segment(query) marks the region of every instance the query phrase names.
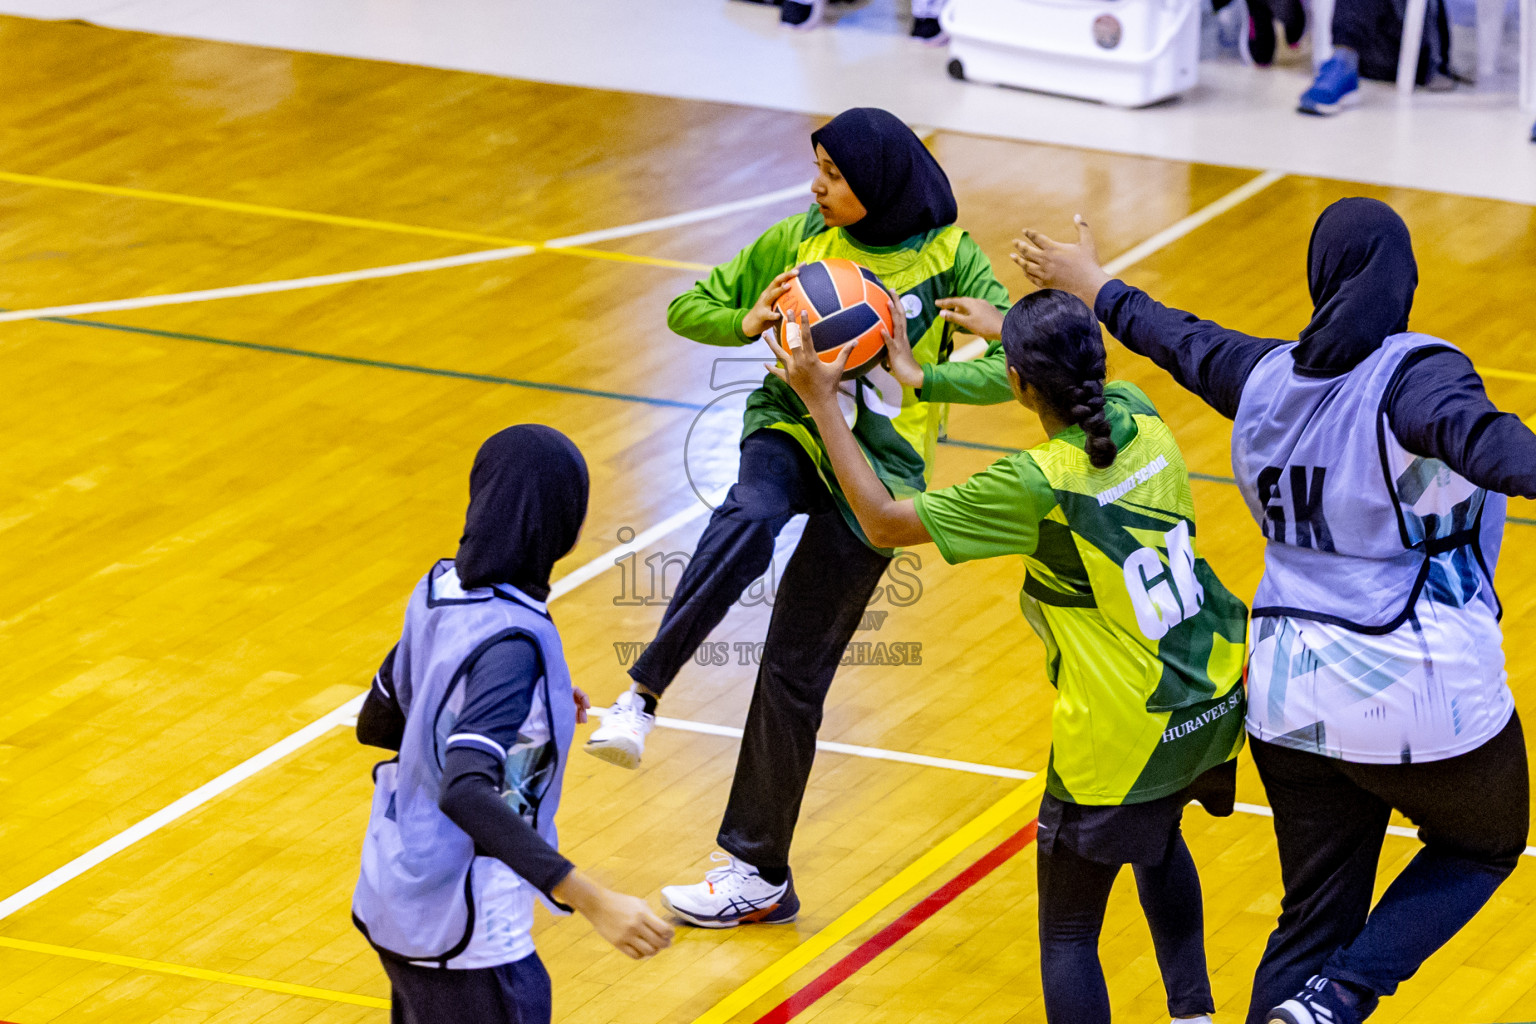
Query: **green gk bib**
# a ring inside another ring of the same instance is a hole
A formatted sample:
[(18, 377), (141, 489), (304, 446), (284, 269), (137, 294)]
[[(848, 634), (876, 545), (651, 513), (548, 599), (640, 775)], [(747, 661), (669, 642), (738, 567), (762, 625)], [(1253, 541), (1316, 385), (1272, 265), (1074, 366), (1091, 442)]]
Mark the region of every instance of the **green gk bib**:
[(1141, 803), (1177, 792), (1204, 771), (1235, 756), (1243, 742), (1244, 696), (1240, 685), (1246, 634), (1246, 607), (1223, 586), (1197, 551), (1193, 503), (1183, 457), (1169, 429), (1149, 406), (1109, 386), (1105, 399), (1129, 407), (1137, 432), (1108, 469), (1094, 469), (1083, 449), (1060, 437), (1028, 451), (1052, 488), (1057, 504), (1040, 523), (1037, 552), (1025, 558), (1028, 571), (1020, 602), (1025, 616), (1046, 644), (1049, 674), (1059, 692), (1053, 712), (1053, 749), (1047, 787), (1059, 798), (1087, 804)]

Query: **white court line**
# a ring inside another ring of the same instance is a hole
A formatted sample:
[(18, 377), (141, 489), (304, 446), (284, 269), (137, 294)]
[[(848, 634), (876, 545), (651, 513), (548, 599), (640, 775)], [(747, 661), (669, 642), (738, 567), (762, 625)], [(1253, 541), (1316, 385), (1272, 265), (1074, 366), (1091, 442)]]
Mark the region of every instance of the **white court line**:
[(0, 902), (0, 920), (8, 917), (137, 842), (156, 832), (316, 739), (347, 718), (356, 715), (365, 696), (365, 692), (168, 805)]
[[(1026, 780), (1035, 776), (1034, 772), (872, 747), (818, 740), (815, 745), (819, 750), (859, 757), (939, 768), (973, 774), (1021, 780)], [(743, 728), (658, 716), (655, 724), (660, 727), (680, 731), (738, 739), (743, 736)], [(333, 722), (333, 727), (355, 728), (358, 719), (354, 716)], [(590, 713), (601, 718), (612, 709), (593, 707)]]
[(691, 211), (617, 227), (597, 230), (550, 240), (543, 244), (543, 248), (552, 249), (579, 246), (692, 224), (762, 207), (804, 196), (809, 199), (811, 182), (806, 182), (757, 196)]
[(316, 276), (178, 293), (20, 310), (0, 313), (0, 323), (59, 317), (65, 317), (184, 304), (316, 288), (506, 260), (529, 255), (537, 251), (534, 246), (514, 246), (446, 257)]
[(755, 196), (664, 217), (555, 239), (538, 246), (524, 245), (325, 275), (160, 295), (0, 312), (0, 323), (87, 315), (194, 303), (331, 286), (505, 260), (533, 254), (541, 249), (568, 248), (701, 222), (809, 194), (809, 181)]
[(951, 361), (963, 362), (973, 360), (984, 355), (990, 343), (986, 340), (979, 338), (952, 352)]
[[(1273, 817), (1273, 810), (1267, 806), (1244, 803), (1235, 803), (1235, 810), (1244, 813), (1268, 817)], [(1416, 829), (1399, 826), (1388, 826), (1387, 830), (1388, 834), (1409, 838), (1418, 838), (1418, 833)], [(1524, 856), (1536, 857), (1536, 846), (1527, 846), (1524, 851)]]
[[(1271, 170), (1264, 172), (1204, 207), (1190, 214), (1104, 264), (1104, 270), (1112, 276), (1117, 276), (1130, 267), (1185, 236), (1283, 179), (1284, 173)], [(984, 340), (979, 339), (956, 350), (951, 357), (953, 361), (968, 361), (984, 354), (989, 344)]]
[(548, 600), (552, 601), (587, 582), (614, 566), (616, 561), (641, 550), (685, 525), (708, 515), (724, 498), (725, 490), (712, 495), (707, 503), (702, 501), (671, 516), (637, 535), (629, 542), (618, 546), (567, 574), (551, 586)]
[[(365, 694), (361, 695), (76, 858), (0, 902), (1, 921), (111, 857), (170, 824), (355, 715)], [(411, 263), (305, 278), (184, 293), (13, 311), (0, 314), (0, 323), (179, 304), (324, 286), (521, 257), (537, 250), (533, 246), (519, 246)], [(672, 516), (567, 575), (551, 586), (551, 600), (598, 576), (618, 559), (711, 512), (710, 505), (702, 502)], [(612, 229), (603, 237), (621, 237), (620, 232), (658, 230), (664, 220), (671, 224), (688, 223), (778, 201), (809, 189), (798, 185), (758, 196), (697, 211)], [(556, 240), (567, 246), (576, 245), (583, 235)]]
[(1284, 173), (1271, 170), (1260, 174), (1246, 183), (1142, 242), (1105, 264), (1104, 269), (1108, 274), (1115, 275), (1185, 236), (1283, 179)]
[[(178, 293), (20, 310), (0, 313), (0, 323), (59, 317), (68, 317), (193, 303), (330, 286), (504, 260), (529, 255), (541, 249), (570, 248), (703, 222), (808, 195), (812, 183), (808, 181), (758, 195), (672, 215), (548, 240), (539, 246), (520, 246), (476, 252), (455, 256), (317, 276)], [(919, 138), (926, 142), (934, 129), (920, 129)]]
[[(158, 831), (327, 732), (341, 722), (355, 716), (365, 693), (252, 757), (0, 902), (0, 920), (5, 919), (123, 850)], [(0, 322), (172, 304), (171, 300), (202, 301), (184, 296), (230, 297), (231, 293), (258, 294), (258, 290), (281, 291), (284, 284), (299, 288), (320, 286), (301, 282), (346, 283), (337, 279), (362, 280), (369, 273), (380, 277), (419, 271), (399, 269), (426, 264), (455, 265), (511, 258), (533, 251), (531, 247), (521, 246), (441, 259), (287, 282), (274, 282), (172, 296), (158, 296), (0, 314)], [(551, 588), (550, 601), (597, 576), (618, 559), (709, 513), (709, 507), (702, 503), (678, 513), (566, 575)], [(1280, 179), (1276, 171), (1265, 174), (1121, 256), (1120, 261), (1133, 254), (1139, 259), (1181, 236), (1173, 233), (1185, 223), (1184, 234)], [(941, 762), (936, 766), (953, 768), (970, 763), (945, 759), (915, 760), (923, 756), (819, 741), (818, 746), (831, 751), (915, 763)], [(1025, 779), (1029, 774), (994, 766), (973, 766), (957, 770), (975, 771), (977, 767), (992, 769), (981, 773)], [(729, 728), (687, 723), (699, 732)]]
[[(817, 740), (816, 749), (859, 757), (953, 770), (967, 773), (1021, 780), (1033, 778), (1036, 773), (1028, 771), (925, 755), (831, 741)], [(739, 739), (744, 735), (742, 728), (657, 716), (656, 726), (676, 730)], [(593, 708), (592, 712), (599, 716), (606, 714), (610, 708)]]
[[(938, 768), (972, 774), (1021, 780), (1033, 778), (1037, 773), (1030, 771), (872, 747), (817, 740), (817, 749), (852, 756)], [(743, 728), (658, 716), (655, 723), (658, 727), (694, 733), (739, 739), (743, 736)], [(1273, 818), (1273, 809), (1263, 805), (1238, 802), (1233, 805), (1236, 812)], [(1387, 833), (1396, 836), (1415, 839), (1419, 836), (1415, 829), (1399, 826), (1388, 826)], [(356, 727), (356, 716), (335, 721), (333, 727)], [(612, 709), (594, 707), (590, 712), (600, 717)], [(1536, 846), (1527, 846), (1524, 856), (1536, 857)]]
[[(366, 695), (366, 690), (344, 704), (114, 836), (0, 902), (0, 920), (5, 919), (139, 841), (159, 831), (338, 726), (354, 720)], [(635, 537), (631, 542), (613, 548), (558, 580), (551, 588), (550, 601), (587, 582), (614, 565), (614, 560), (710, 513), (710, 506), (700, 503), (666, 519)]]

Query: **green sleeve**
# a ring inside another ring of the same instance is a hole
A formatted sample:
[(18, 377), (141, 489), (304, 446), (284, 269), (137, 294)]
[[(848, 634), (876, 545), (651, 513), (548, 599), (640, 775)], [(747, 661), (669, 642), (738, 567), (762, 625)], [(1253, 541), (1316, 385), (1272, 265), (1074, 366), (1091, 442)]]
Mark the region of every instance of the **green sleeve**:
[(1004, 458), (960, 484), (920, 494), (914, 499), (915, 510), (946, 561), (951, 564), (1006, 555), (1032, 555), (1037, 547), (1040, 521), (1056, 506), (1055, 495), (1042, 473), (1027, 452)]
[(672, 301), (668, 307), (667, 320), (670, 329), (681, 336), (706, 344), (722, 346), (740, 346), (754, 341), (742, 332), (741, 326), (746, 314), (775, 276), (793, 266), (803, 232), (806, 215), (800, 214), (777, 223), (754, 242), (726, 263), (715, 267), (706, 278)]
[(923, 365), (924, 382), (920, 390), (920, 399), (930, 402), (976, 405), (994, 405), (1011, 401), (1014, 397), (1007, 379), (1005, 355), (999, 342), (992, 342), (984, 356), (970, 361)]
[[(924, 401), (976, 405), (993, 405), (1011, 401), (1013, 396), (1006, 377), (1006, 366), (1000, 343), (992, 342), (983, 358), (968, 362), (925, 365), (921, 397)], [(964, 234), (957, 248), (954, 272), (954, 297), (981, 298), (1005, 313), (1010, 307), (1008, 291), (996, 278), (989, 260), (969, 234)]]
[(1133, 415), (1145, 415), (1160, 416), (1150, 398), (1136, 385), (1128, 381), (1113, 380), (1105, 383), (1104, 392), (1106, 398), (1114, 397), (1124, 404)]
[(1005, 313), (1012, 305), (1007, 288), (996, 278), (990, 261), (977, 243), (967, 233), (962, 235), (956, 251), (954, 274), (955, 285), (954, 297), (970, 297), (983, 299), (991, 303), (999, 310)]

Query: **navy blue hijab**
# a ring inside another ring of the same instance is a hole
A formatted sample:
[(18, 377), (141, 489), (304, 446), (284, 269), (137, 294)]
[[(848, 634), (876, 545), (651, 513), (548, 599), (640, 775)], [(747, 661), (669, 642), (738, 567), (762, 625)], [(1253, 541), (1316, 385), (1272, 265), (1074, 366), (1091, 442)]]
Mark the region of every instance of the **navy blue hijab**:
[(852, 108), (840, 114), (810, 136), (813, 145), (822, 145), (867, 212), (865, 217), (843, 229), (858, 242), (873, 247), (895, 246), (912, 237), (955, 222), (958, 209), (949, 181), (939, 164), (908, 126), (890, 112), (876, 108)]
[(574, 547), (586, 514), (589, 488), (587, 466), (577, 446), (563, 434), (548, 426), (531, 424), (508, 427), (487, 439), (478, 450), (470, 475), (470, 498), (464, 530), (455, 559), (461, 585), (467, 590), (495, 583), (508, 583), (538, 600), (546, 600), (550, 590), (549, 578), (554, 563)]
[(1385, 338), (1406, 331), (1419, 275), (1407, 226), (1389, 205), (1373, 199), (1356, 197), (1339, 200), (1328, 207), (1317, 220), (1310, 241), (1308, 259), (1309, 288), (1314, 307), (1313, 318), (1301, 334), (1294, 358), (1299, 371), (1331, 376), (1347, 372), (1380, 347)]

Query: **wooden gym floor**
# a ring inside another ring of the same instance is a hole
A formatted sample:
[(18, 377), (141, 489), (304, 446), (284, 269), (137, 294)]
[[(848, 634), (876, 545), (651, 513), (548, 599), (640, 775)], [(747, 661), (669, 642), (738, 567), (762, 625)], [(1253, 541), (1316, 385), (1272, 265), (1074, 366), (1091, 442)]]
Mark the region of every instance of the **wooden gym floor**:
[[(649, 640), (659, 617), (644, 559), (691, 551), (706, 511), (693, 492), (720, 484), (735, 439), (728, 385), (760, 371), (666, 332), (665, 302), (776, 219), (803, 208), (812, 118), (18, 19), (0, 21), (0, 308), (38, 312), (1, 316), (0, 533), (7, 583), (0, 598), (0, 1020), (18, 1023), (383, 1021), (386, 979), (347, 914), (376, 755), (351, 739), (347, 709), (396, 635), (404, 596), (432, 559), (454, 550), (475, 446), (508, 422), (547, 421), (577, 439), (593, 469), (592, 513), (555, 608), (579, 683), (604, 704), (624, 687), (623, 645)], [(1016, 611), (1020, 567), (1008, 561), (952, 568), (924, 548), (874, 611), (860, 642), (921, 644), (921, 665), (848, 666), (833, 691), (822, 738), (850, 746), (823, 753), (806, 800), (794, 861), (806, 913), (793, 927), (681, 932), (675, 949), (644, 965), (623, 960), (578, 920), (540, 926), (560, 1020), (584, 1024), (784, 1020), (931, 1024), (1041, 1021), (1029, 831), (1050, 736), (1040, 650)], [(1017, 292), (1023, 281), (1001, 257), (1019, 225), (1064, 231), (1077, 210), (1095, 222), (1107, 257), (1177, 228), (1124, 272), (1162, 298), (1256, 333), (1295, 336), (1308, 312), (1302, 265), (1312, 218), (1337, 196), (1371, 194), (1392, 202), (1414, 229), (1423, 273), (1414, 324), (1466, 348), (1505, 408), (1536, 412), (1530, 273), (1536, 262), (1536, 216), (1525, 206), (937, 133), (930, 143), (953, 179), (967, 225)], [(754, 678), (735, 645), (762, 638), (766, 605), (735, 608), (718, 634), (727, 665), (689, 666), (663, 706), (682, 725), (654, 733), (644, 770), (630, 774), (576, 754), (562, 824), (567, 852), (606, 882), (645, 895), (704, 870), (734, 761), (733, 738)], [(1486, 1022), (1536, 1019), (1536, 862), (1524, 863), (1481, 915), (1378, 1012), (1382, 1022)], [(1236, 1020), (1278, 902), (1277, 868), (1262, 793), (1245, 758), (1239, 815), (1217, 822), (1192, 809), (1186, 827), (1204, 879), (1211, 965), (1222, 1018)], [(1145, 386), (1174, 426), (1196, 471), (1203, 549), (1229, 586), (1250, 595), (1260, 566), (1257, 535), (1227, 477), (1227, 426), (1143, 362), (1116, 347), (1112, 371)], [(1102, 949), (1119, 1022), (1166, 1020), (1146, 928), (1127, 884), (1112, 901)], [(1517, 501), (1500, 571), (1512, 682), (1524, 710), (1536, 700), (1536, 671), (1520, 655), (1536, 624), (1536, 523)], [(937, 475), (949, 484), (1037, 437), (1019, 409), (955, 409)], [(1389, 879), (1417, 844), (1389, 837), (1382, 872)], [(228, 288), (131, 309), (102, 302)], [(747, 208), (714, 207), (779, 192)]]

